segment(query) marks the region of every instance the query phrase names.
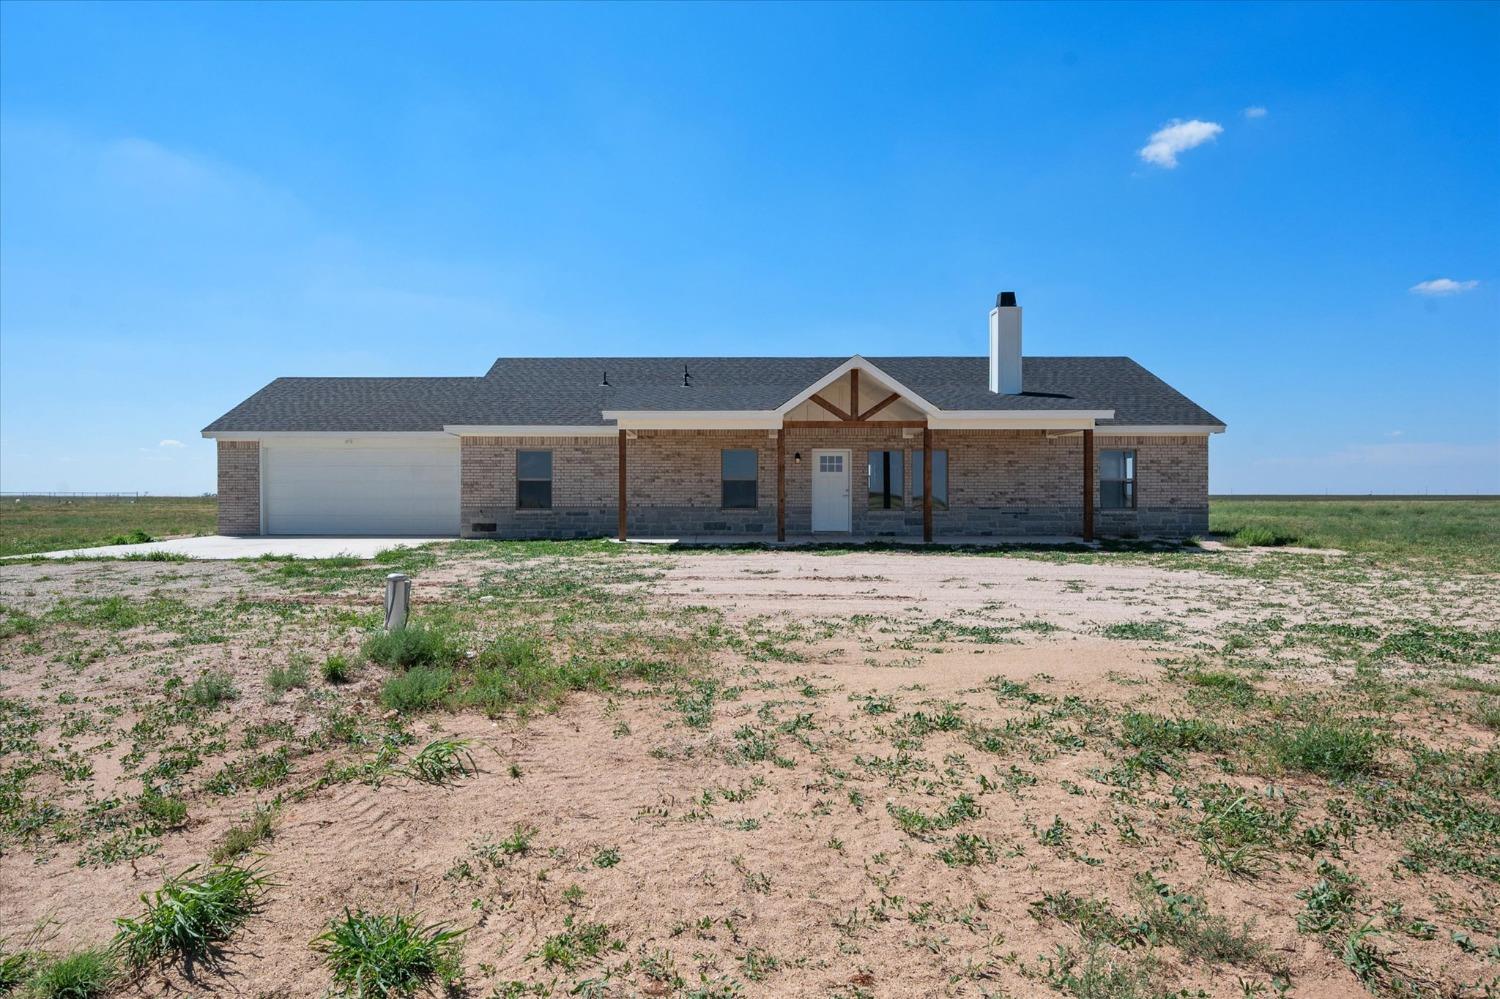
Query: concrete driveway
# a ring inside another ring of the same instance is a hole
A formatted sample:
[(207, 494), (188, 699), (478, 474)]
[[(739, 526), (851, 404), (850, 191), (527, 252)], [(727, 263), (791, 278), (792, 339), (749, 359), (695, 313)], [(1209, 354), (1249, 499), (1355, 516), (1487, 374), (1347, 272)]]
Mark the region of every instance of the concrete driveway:
[(53, 558), (78, 557), (113, 557), (145, 554), (158, 551), (184, 555), (195, 559), (228, 560), (272, 555), (316, 559), (344, 555), (368, 559), (381, 551), (397, 547), (409, 547), (453, 538), (426, 537), (257, 537), (208, 536), (125, 545), (115, 545), (39, 553), (40, 557)]

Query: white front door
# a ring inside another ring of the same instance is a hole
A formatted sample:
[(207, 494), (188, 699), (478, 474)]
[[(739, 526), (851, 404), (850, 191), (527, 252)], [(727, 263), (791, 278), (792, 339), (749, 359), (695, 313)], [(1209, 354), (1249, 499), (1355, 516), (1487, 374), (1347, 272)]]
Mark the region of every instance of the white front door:
[(846, 450), (813, 450), (812, 458), (812, 531), (817, 532), (847, 532), (851, 530), (850, 482), (850, 452)]

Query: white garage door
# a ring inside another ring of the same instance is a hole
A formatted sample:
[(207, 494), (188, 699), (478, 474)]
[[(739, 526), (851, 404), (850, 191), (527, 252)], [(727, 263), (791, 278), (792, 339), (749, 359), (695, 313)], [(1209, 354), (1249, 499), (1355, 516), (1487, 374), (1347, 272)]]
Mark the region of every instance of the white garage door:
[(412, 439), (390, 438), (317, 439), (305, 441), (262, 440), (262, 483), (268, 535), (361, 535), (424, 536), (457, 535), (459, 528), (460, 482), (460, 451), (457, 437)]

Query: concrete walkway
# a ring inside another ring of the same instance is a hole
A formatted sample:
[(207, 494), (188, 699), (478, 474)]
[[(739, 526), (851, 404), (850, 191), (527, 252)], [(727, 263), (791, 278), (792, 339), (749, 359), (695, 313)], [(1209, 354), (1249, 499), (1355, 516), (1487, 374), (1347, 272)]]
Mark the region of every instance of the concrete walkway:
[(397, 547), (418, 545), (452, 538), (424, 537), (245, 537), (208, 536), (125, 545), (118, 545), (38, 553), (41, 557), (52, 558), (81, 557), (114, 557), (146, 554), (156, 551), (184, 555), (195, 559), (224, 560), (259, 557), (265, 555), (318, 559), (344, 555), (367, 559), (381, 551)]
[[(318, 559), (344, 555), (368, 560), (382, 550), (455, 539), (451, 537), (244, 537), (208, 536), (126, 545), (118, 545), (37, 553), (37, 557), (53, 558), (138, 556), (158, 551), (207, 560), (255, 558), (266, 555)], [(726, 546), (759, 544), (780, 549), (812, 545), (898, 545), (919, 548), (924, 545), (919, 537), (875, 537), (840, 535), (789, 535), (785, 542), (752, 536), (688, 535), (676, 537), (630, 537), (627, 543), (657, 546)], [(1084, 542), (1079, 537), (1051, 536), (938, 536), (933, 541), (934, 546), (978, 546), (982, 547), (1078, 545), (1098, 548), (1098, 542)]]

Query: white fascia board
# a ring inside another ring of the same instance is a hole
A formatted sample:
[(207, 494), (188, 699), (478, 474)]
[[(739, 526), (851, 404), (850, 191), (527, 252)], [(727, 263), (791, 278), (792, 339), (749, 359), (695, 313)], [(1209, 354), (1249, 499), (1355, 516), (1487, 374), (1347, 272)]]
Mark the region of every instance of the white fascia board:
[(776, 429), (782, 426), (782, 415), (775, 411), (611, 411), (602, 412), (603, 419), (614, 420), (618, 429)]
[(589, 425), (584, 426), (572, 425), (444, 425), (444, 433), (461, 436), (495, 436), (540, 437), (544, 436), (567, 437), (614, 437), (618, 431), (616, 427)]
[(1047, 420), (1051, 419), (1090, 420), (1113, 419), (1115, 410), (944, 410), (939, 412), (942, 418), (952, 420), (986, 420), (998, 422), (1011, 422), (1021, 420)]
[(1227, 426), (1219, 423), (1210, 425), (1152, 425), (1130, 426), (1104, 426), (1095, 428), (1100, 435), (1140, 436), (1159, 435), (1181, 436), (1186, 435), (1205, 435), (1225, 432)]
[(779, 407), (775, 412), (784, 415), (808, 400), (815, 394), (836, 381), (855, 368), (861, 368), (869, 372), (900, 395), (911, 405), (929, 415), (939, 412), (938, 408), (860, 355), (854, 355), (848, 360)]
[(202, 431), (201, 436), (205, 438), (232, 441), (284, 440), (345, 439), (370, 439), (393, 438), (405, 440), (444, 439), (453, 436), (444, 431), (401, 432), (397, 431), (238, 431)]
[(1056, 411), (1046, 412), (1024, 411), (1003, 412), (985, 411), (941, 411), (928, 417), (929, 426), (933, 429), (1029, 429), (1064, 430), (1093, 429), (1096, 420), (1111, 418), (1114, 411)]
[(933, 430), (1052, 430), (1075, 431), (1093, 428), (1095, 422), (1091, 419), (1065, 418), (1031, 418), (999, 421), (991, 419), (983, 420), (950, 420), (937, 415), (928, 419), (928, 426)]

